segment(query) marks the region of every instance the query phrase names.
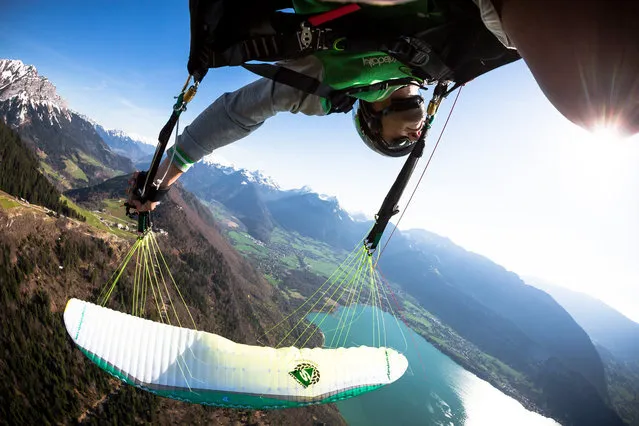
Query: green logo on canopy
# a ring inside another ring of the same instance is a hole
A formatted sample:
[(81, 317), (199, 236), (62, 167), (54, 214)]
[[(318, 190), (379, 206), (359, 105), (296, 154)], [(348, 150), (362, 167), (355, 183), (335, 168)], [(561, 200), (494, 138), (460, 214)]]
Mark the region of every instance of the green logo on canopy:
[(289, 375), (292, 377), (305, 388), (319, 382), (320, 376), (316, 366), (309, 362), (305, 361), (297, 365), (294, 370), (289, 372)]

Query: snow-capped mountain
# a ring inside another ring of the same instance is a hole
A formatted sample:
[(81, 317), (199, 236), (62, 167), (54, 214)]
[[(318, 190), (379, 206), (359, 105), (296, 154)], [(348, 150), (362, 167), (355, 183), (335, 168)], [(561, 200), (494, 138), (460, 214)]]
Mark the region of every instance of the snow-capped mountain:
[(32, 65), (25, 65), (21, 60), (8, 60), (4, 59), (0, 61), (0, 102), (14, 98), (22, 99), (28, 102), (46, 104), (59, 110), (68, 110), (67, 104), (56, 92), (55, 86), (45, 77), (39, 76), (36, 68)]
[[(156, 147), (144, 143), (119, 130), (108, 130), (92, 120), (68, 109), (66, 103), (56, 92), (55, 86), (44, 77), (38, 75), (37, 70), (18, 61), (2, 60), (0, 64), (2, 74), (0, 98), (0, 113), (10, 125), (18, 130), (23, 138), (39, 153), (41, 161), (49, 166), (44, 168), (67, 188), (83, 186), (104, 180), (108, 169), (131, 170), (113, 165), (114, 159), (123, 159), (119, 154), (136, 161), (142, 170)], [(352, 245), (353, 238), (348, 230), (355, 221), (340, 205), (335, 197), (317, 193), (309, 187), (285, 191), (270, 177), (258, 170), (239, 168), (213, 154), (194, 166), (181, 180), (185, 187), (207, 201), (216, 201), (225, 205), (247, 228), (254, 237), (266, 241), (276, 224), (312, 237), (316, 237), (336, 245)]]
[(279, 186), (271, 177), (264, 175), (260, 170), (251, 171), (244, 169), (238, 171), (244, 176), (247, 181), (258, 185), (264, 187), (274, 190), (280, 190)]
[(210, 155), (204, 159), (203, 163), (216, 169), (227, 175), (238, 173), (244, 178), (247, 183), (253, 183), (260, 187), (263, 192), (277, 191), (281, 191), (280, 186), (271, 177), (266, 175), (261, 170), (250, 170), (238, 167), (234, 164), (218, 156)]
[(19, 60), (0, 59), (0, 116), (7, 124), (18, 132), (26, 145), (36, 152), (46, 175), (60, 187), (65, 189), (94, 184), (118, 174), (133, 171), (133, 165), (130, 160), (113, 153), (97, 133), (92, 124), (79, 114), (71, 110), (63, 98), (57, 93), (56, 88), (46, 77), (39, 75), (36, 68)]
[[(316, 193), (308, 186), (298, 189), (282, 190), (276, 182), (262, 172), (237, 168), (226, 161), (208, 157), (205, 161), (196, 164), (180, 179), (187, 189), (206, 201), (216, 201), (222, 204), (246, 225), (248, 232), (257, 239), (267, 242), (275, 224), (338, 246), (349, 247), (362, 235), (354, 235), (352, 229), (358, 234), (363, 234), (362, 223), (354, 221), (348, 213), (342, 209), (336, 197)], [(365, 222), (364, 229), (370, 225)]]
[(134, 162), (140, 161), (146, 157), (154, 155), (155, 150), (155, 145), (149, 144), (138, 137), (128, 134), (121, 130), (111, 129), (106, 129), (102, 126), (94, 122), (94, 126), (97, 132), (112, 150), (116, 153), (125, 157), (129, 158)]
[(353, 220), (357, 222), (365, 222), (372, 221), (373, 219), (373, 215), (365, 213), (366, 212), (352, 212), (350, 213)]
[(249, 233), (254, 237), (263, 241), (268, 241), (274, 225), (272, 218), (264, 201), (279, 192), (277, 184), (259, 172), (255, 172), (242, 169), (237, 169), (228, 163), (220, 164), (209, 158), (205, 161), (196, 163), (180, 180), (186, 188), (205, 201), (222, 203), (228, 209), (246, 226)]
[(45, 77), (39, 76), (35, 67), (31, 65), (26, 65), (18, 60), (0, 60), (0, 102), (8, 103), (7, 108), (13, 111), (16, 116), (15, 124), (22, 125), (29, 117), (29, 109), (37, 111), (38, 116), (42, 119), (47, 116), (50, 126), (56, 124), (60, 127), (60, 118), (70, 121), (71, 115), (66, 103), (56, 92), (55, 86)]

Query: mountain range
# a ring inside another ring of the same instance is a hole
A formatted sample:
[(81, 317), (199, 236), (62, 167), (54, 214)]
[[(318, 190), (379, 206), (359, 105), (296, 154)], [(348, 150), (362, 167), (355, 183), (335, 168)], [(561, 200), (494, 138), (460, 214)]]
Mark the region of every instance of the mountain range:
[(134, 138), (121, 130), (113, 129), (106, 129), (97, 123), (93, 123), (95, 129), (98, 134), (111, 149), (114, 153), (130, 159), (134, 163), (149, 157), (153, 155), (155, 151), (155, 146)]
[(351, 249), (372, 224), (354, 220), (348, 212), (341, 208), (337, 198), (315, 193), (306, 187), (292, 190), (281, 190), (278, 185), (258, 171), (239, 170), (229, 166), (215, 162), (202, 162), (193, 166), (181, 179), (186, 188), (206, 201), (218, 201), (230, 209), (244, 224), (253, 237), (263, 241), (269, 241), (275, 222), (287, 230), (298, 231), (304, 235), (317, 239), (340, 248)]
[(55, 86), (45, 77), (39, 75), (35, 67), (24, 65), (21, 61), (2, 59), (0, 63), (0, 116), (8, 125), (19, 133), (24, 143), (35, 152), (39, 159), (44, 172), (61, 189), (92, 185), (119, 174), (131, 172), (134, 168), (131, 160), (113, 152), (98, 134), (93, 125), (80, 114), (69, 109), (65, 101), (57, 94)]
[(561, 304), (588, 334), (594, 343), (604, 348), (619, 360), (639, 364), (639, 324), (631, 320), (603, 302), (588, 295), (565, 288), (534, 277), (524, 277), (525, 282), (550, 294), (557, 302)]
[[(565, 424), (586, 425), (614, 425), (623, 423), (611, 406), (619, 400), (610, 396), (611, 386), (599, 352), (582, 326), (554, 299), (545, 292), (527, 285), (516, 275), (484, 257), (467, 251), (445, 238), (424, 230), (408, 230), (395, 233), (379, 264), (388, 279), (473, 346), (516, 371), (519, 378), (509, 383), (515, 395), (529, 400), (539, 410)], [(214, 163), (201, 162), (195, 165), (180, 181), (186, 192), (178, 188), (157, 216), (169, 233), (178, 262), (184, 263), (183, 276), (202, 272), (204, 280), (219, 293), (201, 300), (227, 300), (233, 312), (206, 321), (233, 337), (244, 337), (259, 328), (261, 319), (276, 316), (267, 300), (273, 291), (259, 285), (267, 285), (245, 261), (241, 261), (216, 229), (216, 221), (198, 200), (221, 204), (239, 220), (254, 238), (268, 244), (275, 229), (280, 228), (320, 241), (337, 249), (352, 249), (371, 227), (372, 222), (356, 220), (340, 206), (337, 200), (305, 189), (284, 191), (262, 174)], [(90, 199), (122, 198), (126, 180), (125, 175), (134, 169), (134, 162), (144, 165), (145, 148), (121, 135), (109, 132), (69, 109), (46, 78), (39, 76), (34, 68), (17, 61), (1, 60), (0, 114), (5, 122), (19, 134), (26, 145), (37, 155), (44, 173), (59, 187), (73, 190), (65, 193), (80, 202)], [(256, 307), (261, 315), (243, 322), (242, 313), (248, 309), (240, 294), (258, 295), (264, 303)], [(457, 361), (472, 371), (473, 365), (459, 356)], [(245, 280), (258, 280), (261, 284), (249, 288)], [(207, 256), (224, 266), (205, 263)], [(229, 289), (230, 281), (242, 291)], [(202, 313), (207, 311), (207, 305), (198, 306)], [(222, 261), (218, 253), (229, 253)], [(78, 274), (90, 272), (78, 269)]]
[[(386, 277), (416, 299), (426, 309), (478, 348), (528, 376), (533, 383), (532, 387), (542, 389), (537, 401), (557, 412), (580, 413), (575, 417), (562, 418), (562, 422), (578, 424), (615, 424), (615, 417), (606, 406), (610, 400), (602, 359), (587, 334), (567, 312), (548, 294), (525, 284), (518, 276), (482, 256), (468, 252), (447, 239), (424, 230), (397, 231), (379, 263)], [(279, 226), (337, 247), (350, 249), (365, 236), (373, 222), (356, 222), (339, 205), (336, 199), (301, 190), (279, 191), (272, 184), (256, 179), (246, 179), (246, 171), (236, 170), (214, 163), (200, 163), (187, 172), (181, 182), (200, 198), (219, 201), (237, 218), (246, 224), (248, 232), (256, 238), (268, 242), (269, 230)], [(546, 399), (548, 395), (567, 394), (575, 396), (571, 401), (555, 397)], [(590, 410), (583, 410), (585, 400)]]
[[(156, 397), (145, 391), (119, 383), (100, 370), (75, 348), (65, 329), (63, 314), (67, 302), (72, 296), (94, 301), (108, 286), (109, 279), (137, 238), (133, 233), (117, 232), (98, 220), (95, 213), (70, 203), (75, 215), (86, 221), (52, 213), (35, 202), (58, 202), (59, 193), (34, 166), (36, 159), (15, 133), (2, 122), (0, 126), (0, 148), (10, 145), (11, 151), (0, 149), (0, 164), (10, 160), (14, 166), (13, 173), (0, 173), (0, 189), (10, 190), (11, 194), (0, 191), (0, 322), (0, 346), (4, 349), (0, 357), (0, 424), (250, 424), (258, 426), (277, 424), (314, 425), (345, 425), (335, 406), (326, 405), (294, 410), (255, 411), (209, 407)], [(285, 321), (286, 302), (267, 281), (236, 252), (219, 232), (209, 211), (196, 197), (177, 186), (154, 213), (154, 223), (165, 231), (159, 235), (162, 245), (171, 248), (163, 253), (163, 261), (170, 266), (172, 278), (179, 282), (183, 291), (180, 296), (201, 329), (222, 335), (239, 343), (253, 344), (274, 323)], [(92, 187), (74, 190), (94, 197), (107, 194), (116, 199), (123, 195), (128, 176), (123, 174)], [(123, 272), (111, 302), (110, 307), (124, 311), (133, 296), (133, 270)], [(264, 336), (266, 345), (275, 345), (270, 336)], [(24, 200), (15, 196), (25, 187)]]

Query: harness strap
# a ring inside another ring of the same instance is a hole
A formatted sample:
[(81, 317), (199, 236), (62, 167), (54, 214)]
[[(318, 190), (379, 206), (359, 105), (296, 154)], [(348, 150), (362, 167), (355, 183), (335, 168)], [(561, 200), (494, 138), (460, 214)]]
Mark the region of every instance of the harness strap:
[(297, 32), (285, 34), (280, 33), (253, 37), (230, 46), (222, 52), (214, 54), (214, 66), (239, 66), (250, 61), (263, 61), (267, 62), (280, 60), (284, 58), (292, 59), (304, 56), (319, 51), (329, 49), (335, 41), (330, 29), (312, 28), (303, 23)]
[(331, 87), (317, 79), (288, 68), (271, 64), (243, 64), (242, 67), (258, 75), (289, 86), (310, 94), (324, 98), (329, 100), (331, 104), (331, 109), (329, 113), (350, 111), (356, 99), (353, 95), (364, 92), (384, 90), (392, 86), (400, 86), (412, 83), (416, 80), (410, 77), (388, 80), (369, 85), (361, 86), (338, 90)]

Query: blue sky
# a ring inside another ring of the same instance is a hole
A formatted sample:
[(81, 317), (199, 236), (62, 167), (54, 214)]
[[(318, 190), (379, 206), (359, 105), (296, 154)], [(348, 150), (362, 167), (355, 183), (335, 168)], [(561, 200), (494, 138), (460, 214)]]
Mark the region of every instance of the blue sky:
[[(590, 135), (565, 120), (543, 96), (522, 60), (478, 78), (464, 88), (447, 130), (413, 202), (400, 223), (400, 228), (422, 228), (446, 236), (465, 248), (488, 257), (518, 274), (536, 276), (598, 298), (639, 322), (639, 163), (639, 137), (617, 142), (604, 134)], [(189, 42), (188, 1), (72, 1), (54, 2), (26, 0), (4, 7), (0, 22), (0, 56), (30, 63), (53, 82), (69, 106), (106, 126), (154, 139), (167, 118), (175, 96), (185, 81)], [(336, 196), (348, 211), (375, 214), (403, 161), (376, 156), (360, 142), (350, 124), (350, 116), (341, 114), (325, 117), (280, 114), (251, 136), (215, 153), (240, 167), (263, 170), (286, 189), (308, 185), (318, 192)], [(221, 93), (239, 88), (257, 77), (242, 69), (212, 69), (181, 121), (182, 128)], [(443, 104), (428, 145), (432, 147), (453, 101), (452, 97)]]

